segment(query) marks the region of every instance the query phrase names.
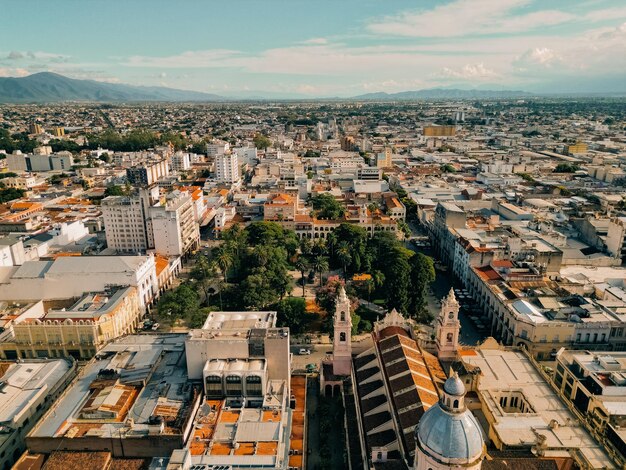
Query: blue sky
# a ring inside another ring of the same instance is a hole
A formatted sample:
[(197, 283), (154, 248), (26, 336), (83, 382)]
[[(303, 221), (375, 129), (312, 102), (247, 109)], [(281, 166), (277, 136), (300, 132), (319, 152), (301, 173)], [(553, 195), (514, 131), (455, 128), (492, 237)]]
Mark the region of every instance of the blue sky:
[(444, 1), (424, 0), (203, 0), (1, 0), (2, 31), (0, 42), (0, 76), (21, 76), (40, 71), (52, 71), (73, 77), (142, 85), (159, 85), (236, 96), (261, 92), (304, 96), (351, 96), (374, 91), (392, 92), (435, 87), (518, 89), (533, 91), (626, 91), (626, 0), (448, 0)]

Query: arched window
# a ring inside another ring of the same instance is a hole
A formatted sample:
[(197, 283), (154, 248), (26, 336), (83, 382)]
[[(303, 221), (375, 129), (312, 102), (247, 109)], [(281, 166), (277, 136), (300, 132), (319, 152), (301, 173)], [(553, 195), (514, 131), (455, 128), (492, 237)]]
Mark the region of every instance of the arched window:
[(345, 342), (346, 340), (346, 334), (345, 332), (341, 332), (340, 335), (340, 342)]
[(345, 322), (345, 317), (346, 319), (345, 312), (342, 311), (340, 314), (340, 320), (341, 322)]
[(449, 343), (453, 342), (453, 335), (452, 333), (448, 333), (447, 336), (447, 342)]
[(459, 407), (459, 400), (454, 400), (453, 408), (455, 409)]

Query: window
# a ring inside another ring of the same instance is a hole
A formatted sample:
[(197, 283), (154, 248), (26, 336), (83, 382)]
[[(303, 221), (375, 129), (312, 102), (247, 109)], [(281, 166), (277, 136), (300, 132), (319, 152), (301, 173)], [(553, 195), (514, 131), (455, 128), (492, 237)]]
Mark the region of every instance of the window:
[(340, 320), (341, 322), (345, 322), (346, 316), (345, 312), (342, 311), (340, 314)]
[(220, 376), (207, 376), (205, 381), (205, 385), (206, 393), (207, 397), (220, 397), (223, 395), (222, 388), (222, 381)]
[(242, 384), (242, 379), (240, 376), (230, 375), (226, 377), (226, 395), (233, 396), (239, 396), (243, 395)]
[(346, 334), (345, 332), (341, 332), (340, 335), (340, 342), (345, 342), (346, 340)]
[(263, 396), (262, 384), (262, 380), (260, 376), (253, 375), (246, 377), (246, 395), (251, 396)]

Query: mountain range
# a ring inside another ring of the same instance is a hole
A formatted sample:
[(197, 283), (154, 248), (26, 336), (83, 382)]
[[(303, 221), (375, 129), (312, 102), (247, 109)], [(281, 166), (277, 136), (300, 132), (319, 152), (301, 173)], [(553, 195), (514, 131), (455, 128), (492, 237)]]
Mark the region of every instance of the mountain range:
[[(220, 102), (249, 100), (253, 101), (266, 100), (344, 100), (367, 101), (403, 101), (418, 100), (507, 99), (526, 98), (536, 96), (556, 96), (547, 94), (539, 94), (516, 90), (504, 90), (437, 88), (392, 93), (380, 92), (364, 94), (348, 98), (326, 97), (304, 97), (288, 92), (268, 92), (258, 91), (222, 96), (215, 94), (153, 86), (139, 86), (69, 78), (52, 72), (42, 72), (23, 77), (0, 77), (0, 103), (43, 103), (77, 101), (88, 102)], [(590, 94), (574, 93), (578, 96), (586, 96)]]
[(34, 103), (76, 101), (99, 102), (126, 102), (159, 101), (181, 102), (186, 101), (223, 101), (226, 99), (217, 95), (199, 92), (174, 89), (163, 87), (147, 87), (108, 83), (90, 80), (84, 80), (74, 79), (50, 72), (42, 72), (19, 78), (0, 78), (0, 103)]
[(503, 99), (522, 98), (534, 95), (525, 91), (509, 90), (482, 90), (478, 89), (470, 90), (439, 88), (411, 91), (406, 91), (394, 93), (378, 92), (365, 94), (353, 97), (356, 100), (413, 100), (436, 99)]

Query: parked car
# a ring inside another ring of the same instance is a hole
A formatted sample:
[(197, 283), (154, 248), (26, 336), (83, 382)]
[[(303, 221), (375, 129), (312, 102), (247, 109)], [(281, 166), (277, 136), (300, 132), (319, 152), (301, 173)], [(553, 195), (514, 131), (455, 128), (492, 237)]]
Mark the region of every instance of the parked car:
[(158, 330), (158, 329), (160, 325), (159, 323), (154, 323), (151, 328), (154, 331)]
[(301, 348), (299, 351), (299, 355), (310, 355), (311, 353), (310, 349), (305, 348)]

